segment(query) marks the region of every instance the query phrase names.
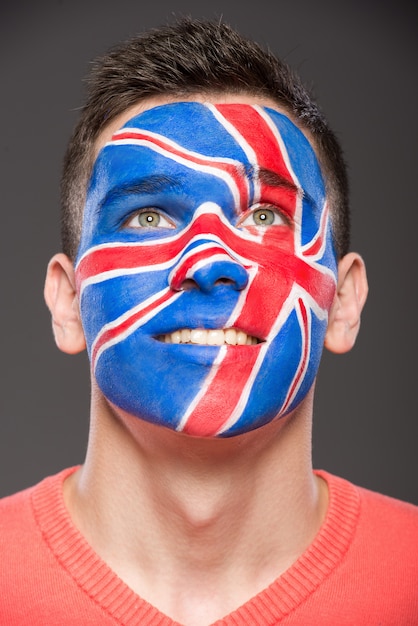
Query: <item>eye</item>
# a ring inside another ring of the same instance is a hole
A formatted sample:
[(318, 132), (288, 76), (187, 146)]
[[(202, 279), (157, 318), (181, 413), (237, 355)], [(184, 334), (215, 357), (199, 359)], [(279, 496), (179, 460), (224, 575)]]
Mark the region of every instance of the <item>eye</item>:
[(137, 213), (131, 217), (125, 222), (125, 226), (133, 228), (169, 228), (171, 229), (175, 227), (173, 223), (163, 216), (159, 211), (151, 209), (146, 209)]
[(269, 205), (263, 206), (259, 206), (245, 215), (241, 222), (237, 223), (239, 227), (248, 226), (258, 226), (285, 225), (289, 224), (289, 219), (278, 209)]

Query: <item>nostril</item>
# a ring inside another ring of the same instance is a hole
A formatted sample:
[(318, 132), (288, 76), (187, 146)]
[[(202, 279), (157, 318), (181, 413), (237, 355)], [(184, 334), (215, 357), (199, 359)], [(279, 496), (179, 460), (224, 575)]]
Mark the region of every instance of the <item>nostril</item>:
[(234, 284), (234, 280), (233, 280), (230, 278), (223, 277), (218, 279), (217, 279), (214, 284), (214, 285), (229, 284)]
[(191, 279), (185, 279), (180, 285), (178, 289), (178, 291), (190, 291), (194, 289), (198, 289), (198, 286), (195, 280)]
[[(204, 280), (197, 281), (193, 279), (188, 278), (183, 281), (176, 289), (178, 291), (191, 291), (195, 289), (201, 289), (205, 291), (209, 291), (211, 283)], [(236, 281), (230, 278), (224, 277), (216, 279), (213, 283), (213, 287), (224, 285), (231, 285), (235, 289), (240, 289), (244, 287), (238, 287)]]

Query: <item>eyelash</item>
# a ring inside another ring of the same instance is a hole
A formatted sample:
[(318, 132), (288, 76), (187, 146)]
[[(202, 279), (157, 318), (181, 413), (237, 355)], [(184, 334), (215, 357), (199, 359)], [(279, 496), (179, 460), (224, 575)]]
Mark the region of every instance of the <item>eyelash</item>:
[[(136, 228), (175, 228), (175, 225), (167, 218), (157, 209), (151, 208), (147, 208), (133, 214), (124, 222), (123, 226), (127, 227)], [(148, 214), (151, 216), (155, 216), (158, 220), (156, 224), (152, 224), (150, 219), (146, 224), (141, 224), (140, 219)], [(132, 224), (133, 220), (138, 220), (138, 224)], [(160, 224), (161, 221), (165, 222), (164, 224)]]
[[(251, 208), (238, 222), (237, 227), (241, 227), (252, 226), (261, 227), (285, 225), (289, 226), (291, 225), (291, 221), (284, 211), (273, 205), (260, 203)], [(246, 224), (245, 222), (253, 217), (255, 222)], [(255, 220), (258, 213), (260, 220), (258, 224)], [(270, 224), (268, 220), (272, 217), (274, 221)], [(268, 214), (265, 219), (261, 216)], [(278, 218), (278, 222), (276, 218)]]

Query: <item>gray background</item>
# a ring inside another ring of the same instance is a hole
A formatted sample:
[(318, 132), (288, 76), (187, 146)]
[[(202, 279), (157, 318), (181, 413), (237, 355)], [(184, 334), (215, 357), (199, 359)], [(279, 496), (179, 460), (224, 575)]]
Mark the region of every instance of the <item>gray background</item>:
[(72, 357), (61, 353), (55, 348), (42, 292), (46, 262), (59, 248), (59, 179), (63, 152), (82, 100), (82, 81), (92, 58), (112, 44), (139, 31), (166, 22), (172, 14), (222, 18), (286, 59), (314, 90), (345, 149), (351, 179), (353, 218), (352, 248), (362, 253), (368, 267), (370, 293), (357, 346), (349, 355), (325, 355), (319, 374), (314, 422), (314, 466), (333, 471), (367, 487), (418, 503), (417, 407), (417, 262), (416, 258), (417, 164), (417, 25), (415, 3), (402, 1), (326, 0), (257, 0), (256, 4), (193, 0), (145, 2), (124, 0), (16, 1), (2, 3), (0, 11), (1, 117), (1, 295), (0, 496), (16, 491), (66, 466), (82, 462), (87, 441), (89, 404), (88, 368), (85, 354)]

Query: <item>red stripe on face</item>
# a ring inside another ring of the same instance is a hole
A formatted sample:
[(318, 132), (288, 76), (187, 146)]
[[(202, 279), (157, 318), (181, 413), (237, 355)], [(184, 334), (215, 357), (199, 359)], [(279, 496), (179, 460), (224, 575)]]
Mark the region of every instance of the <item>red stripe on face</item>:
[[(296, 183), (287, 165), (280, 144), (279, 134), (274, 132), (270, 125), (256, 107), (249, 107), (244, 117), (234, 104), (221, 104), (214, 107), (233, 127), (253, 152), (257, 161), (257, 167), (253, 173), (257, 177), (258, 170), (268, 170), (277, 174), (287, 181), (292, 185)], [(260, 201), (275, 203), (279, 206), (285, 205), (291, 217), (295, 215), (297, 195), (293, 189), (278, 188), (268, 184), (262, 178), (258, 182), (260, 189)]]
[[(205, 436), (214, 436), (220, 431), (233, 411), (238, 405), (245, 386), (256, 363), (262, 343), (257, 346), (246, 347), (240, 346), (236, 347), (230, 346), (226, 349), (226, 354), (220, 366), (201, 399), (188, 417), (182, 432), (192, 435)], [(245, 358), (241, 352), (245, 350)]]

